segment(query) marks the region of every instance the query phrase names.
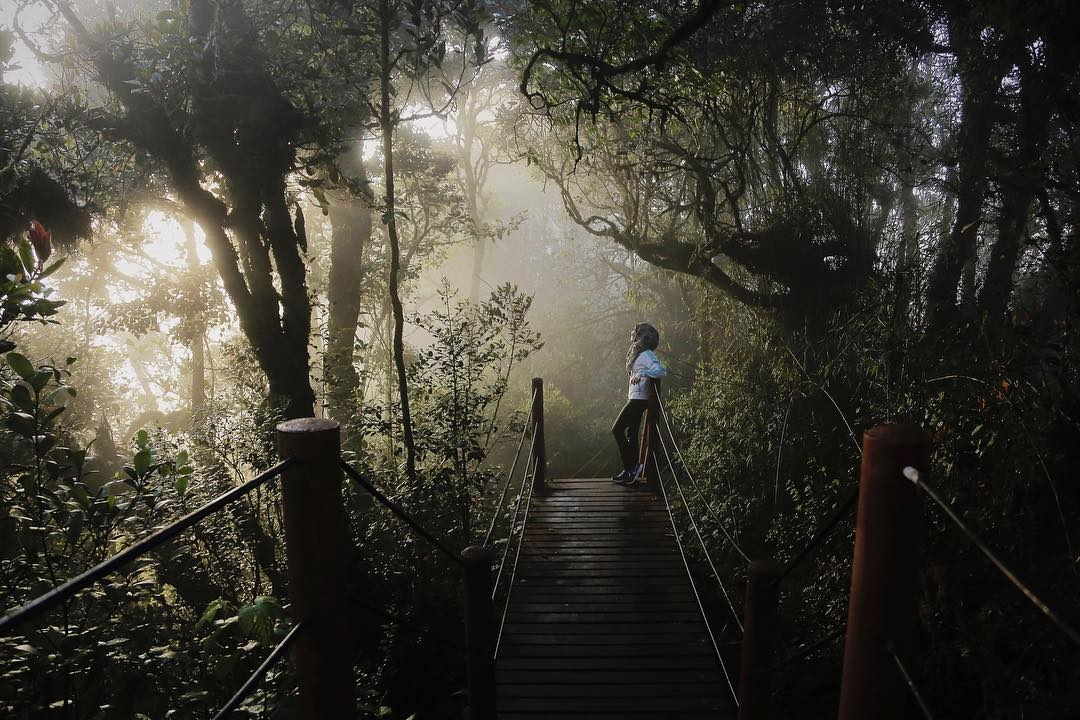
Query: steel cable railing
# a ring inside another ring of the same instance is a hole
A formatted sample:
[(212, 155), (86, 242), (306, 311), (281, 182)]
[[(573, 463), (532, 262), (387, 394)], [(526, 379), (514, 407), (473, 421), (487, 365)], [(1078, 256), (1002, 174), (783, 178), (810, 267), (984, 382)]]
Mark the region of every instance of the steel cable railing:
[(595, 453), (584, 463), (575, 470), (569, 477), (574, 478), (584, 477), (581, 474), (585, 469), (590, 468), (595, 461), (603, 454), (610, 451), (607, 447), (602, 447)]
[(537, 394), (534, 390), (530, 403), (530, 410), (524, 422), (513, 460), (497, 504), (492, 516), (492, 519), (481, 546), (487, 547), (497, 523), (519, 460), (525, 437), (532, 421)]
[(369, 493), (382, 505), (411, 528), (424, 539), (458, 565), (464, 568), (465, 564), (460, 555), (452, 550), (444, 543), (425, 528), (403, 509), (384, 494), (368, 480), (344, 461), (340, 461), (340, 467), (354, 482)]
[(11, 628), (28, 621), (71, 598), (80, 591), (171, 539), (184, 530), (194, 525), (225, 506), (237, 500), (256, 488), (277, 477), (287, 468), (298, 462), (295, 458), (287, 458), (255, 477), (228, 491), (181, 518), (159, 529), (120, 552), (27, 603), (0, 619), (0, 636), (7, 634)]
[(895, 644), (890, 640), (886, 647), (886, 649), (894, 662), (896, 667), (901, 674), (908, 688), (923, 714), (926, 720), (933, 720), (933, 717), (929, 709), (917, 687), (911, 675), (901, 660), (895, 649)]
[(240, 688), (218, 712), (213, 716), (213, 720), (223, 720), (231, 715), (254, 690), (265, 675), (289, 648), (292, 643), (305, 626), (305, 622), (301, 621), (295, 625), (271, 652)]
[(750, 563), (750, 558), (743, 550), (737, 541), (727, 529), (717, 513), (709, 502), (705, 498), (704, 493), (700, 485), (689, 469), (674, 435), (672, 426), (663, 401), (657, 392), (657, 401), (660, 411), (660, 415), (679, 460), (683, 471), (690, 480), (699, 499), (706, 508), (725, 537), (731, 545), (743, 558), (746, 562)]
[(658, 437), (674, 482), (693, 530), (701, 546), (706, 561), (713, 574), (730, 609), (736, 624), (742, 633), (744, 629), (739, 614), (709, 553), (708, 549), (699, 529), (697, 522), (692, 513), (674, 467), (662, 433), (658, 433)]
[(932, 488), (923, 481), (919, 472), (916, 468), (909, 466), (903, 469), (904, 476), (925, 493), (939, 506), (946, 515), (1012, 584), (1026, 596), (1037, 609), (1049, 619), (1076, 645), (1080, 647), (1080, 634), (1066, 622), (1053, 610), (998, 557), (981, 538), (976, 535), (960, 518), (948, 503), (941, 498)]
[[(523, 500), (526, 496), (525, 490), (527, 482), (530, 486), (529, 497), (531, 503), (532, 488), (533, 484), (528, 482), (532, 479), (535, 469), (530, 472), (535, 462), (535, 448), (536, 438), (534, 434), (530, 443), (530, 450), (526, 461), (518, 494), (506, 541), (499, 562), (499, 568), (492, 585), (492, 601), (497, 595), (509, 550), (512, 544), (513, 535), (518, 521), (519, 513)], [(524, 532), (524, 525), (522, 525), (522, 535)]]
[(654, 455), (652, 458), (658, 482), (660, 486), (679, 553), (704, 624), (710, 641), (736, 706), (737, 708), (739, 704), (738, 694), (735, 689), (732, 680), (721, 653), (714, 633), (710, 624), (687, 558), (677, 527), (671, 505), (662, 476), (661, 471)]
[[(188, 514), (148, 535), (125, 549), (31, 601), (0, 619), (0, 637), (16, 626), (34, 619), (47, 611), (72, 598), (82, 590), (149, 552), (228, 505), (245, 496), (250, 492), (282, 474), (286, 470), (300, 461), (290, 456), (257, 476), (224, 493)], [(214, 716), (214, 720), (222, 720), (231, 715), (258, 685), (261, 679), (280, 658), (299, 634), (305, 623), (301, 622), (296, 624), (231, 698)]]
[[(522, 546), (524, 541), (524, 535), (535, 487), (535, 483), (530, 482), (520, 531), (511, 572), (509, 578), (507, 592), (504, 601), (499, 625), (496, 635), (494, 646), (494, 657), (497, 658), (510, 603)], [(527, 462), (525, 478), (532, 478), (536, 471), (535, 465), (540, 460), (534, 457), (534, 453), (530, 450), (530, 462)], [(493, 599), (498, 587), (499, 578), (501, 578), (505, 564), (506, 550), (504, 549), (503, 559), (500, 563), (500, 569), (493, 588)], [(534, 434), (532, 445), (535, 450), (536, 437)], [(507, 549), (510, 544), (510, 538), (508, 538)], [(532, 474), (527, 472), (531, 468)]]
[(827, 521), (821, 525), (804, 547), (787, 562), (780, 571), (777, 577), (773, 579), (772, 584), (776, 585), (806, 558), (809, 554), (821, 541), (825, 539), (841, 520), (855, 507), (858, 496), (858, 485), (837, 508)]

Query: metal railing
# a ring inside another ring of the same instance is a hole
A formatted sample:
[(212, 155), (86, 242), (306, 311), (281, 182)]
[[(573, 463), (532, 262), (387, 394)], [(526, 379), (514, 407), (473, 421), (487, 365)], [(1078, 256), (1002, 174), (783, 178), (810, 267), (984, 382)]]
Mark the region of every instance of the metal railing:
[[(338, 460), (341, 469), (348, 477), (418, 536), (463, 569), (464, 587), (465, 644), (455, 642), (395, 614), (355, 599), (355, 603), (394, 624), (442, 644), (465, 652), (470, 716), (473, 720), (494, 720), (496, 716), (495, 661), (502, 632), (532, 496), (537, 489), (543, 490), (544, 467), (543, 426), (543, 382), (537, 377), (532, 382), (532, 397), (513, 460), (494, 507), (492, 517), (481, 543), (456, 552), (348, 463)], [(530, 449), (521, 474), (521, 480), (499, 565), (498, 574), (492, 579), (495, 554), (489, 548), (497, 528), (518, 467), (525, 438), (531, 429)], [(496, 628), (494, 604), (516, 535), (517, 549), (508, 575), (510, 579), (500, 622)], [(524, 518), (518, 520), (524, 500)]]
[[(933, 716), (904, 660), (915, 619), (921, 507), (915, 489), (926, 495), (998, 571), (1028, 599), (1071, 642), (1080, 648), (1080, 633), (1060, 616), (985, 543), (925, 480), (929, 461), (929, 437), (921, 430), (906, 426), (882, 425), (866, 431), (861, 449), (862, 459), (859, 483), (815, 530), (808, 540), (782, 567), (768, 561), (749, 562), (743, 621), (744, 635), (737, 702), (739, 720), (769, 717), (771, 699), (770, 676), (776, 671), (805, 658), (845, 636), (839, 712), (840, 720), (902, 717), (905, 692), (926, 719)], [(778, 585), (831, 536), (839, 523), (857, 509), (855, 548), (847, 622), (814, 641), (803, 644), (777, 663), (774, 659), (778, 620)], [(663, 454), (707, 563), (733, 612), (734, 608), (678, 480), (678, 469), (700, 489), (687, 467), (658, 392), (650, 410), (663, 420), (663, 429), (657, 429), (657, 417), (644, 431), (654, 460)], [(749, 560), (705, 497), (698, 497), (733, 549)], [(658, 463), (655, 474), (669, 511), (671, 504)], [(674, 464), (667, 438), (680, 462)], [(672, 514), (672, 529), (678, 534)]]
[[(121, 551), (0, 618), (0, 636), (10, 635), (15, 628), (36, 619), (48, 611), (74, 598), (78, 593), (167, 542), (186, 530), (261, 486), (280, 476), (287, 470), (301, 462), (297, 457), (287, 457), (266, 471), (226, 492), (184, 516), (160, 528)], [(306, 625), (301, 621), (296, 624), (231, 698), (214, 716), (214, 720), (222, 720), (230, 715), (256, 688), (262, 678), (294, 641)]]
[[(290, 613), (296, 623), (213, 718), (223, 720), (239, 708), (283, 655), (292, 650), (299, 686), (301, 714), (306, 720), (353, 717), (356, 706), (350, 606), (358, 606), (398, 626), (465, 652), (470, 714), (472, 720), (495, 720), (495, 653), (502, 626), (496, 627), (493, 601), (506, 568), (512, 585), (531, 499), (536, 490), (543, 492), (546, 467), (543, 428), (543, 382), (536, 377), (524, 429), (483, 542), (457, 552), (357, 470), (341, 459), (339, 424), (326, 419), (306, 418), (281, 423), (277, 429), (279, 452), (283, 459), (275, 466), (218, 497), (0, 619), (0, 636), (73, 598), (76, 594), (271, 480), (282, 476), (281, 486), (289, 580)], [(466, 642), (461, 644), (413, 623), (399, 615), (367, 603), (348, 591), (342, 570), (348, 563), (349, 546), (342, 494), (343, 474), (406, 525), (411, 531), (463, 569), (465, 592), (464, 607)], [(506, 496), (517, 471), (525, 436), (531, 429), (531, 441), (496, 580), (492, 582), (494, 553), (488, 549), (503, 513)], [(510, 567), (505, 560), (516, 536), (518, 548)], [(525, 516), (518, 520), (523, 500)]]

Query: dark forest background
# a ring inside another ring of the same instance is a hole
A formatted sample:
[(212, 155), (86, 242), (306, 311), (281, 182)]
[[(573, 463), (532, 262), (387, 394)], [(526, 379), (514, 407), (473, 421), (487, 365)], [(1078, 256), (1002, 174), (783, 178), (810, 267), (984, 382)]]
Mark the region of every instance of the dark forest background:
[[(1070, 0), (684, 2), (409, 0), (9, 0), (0, 28), (0, 604), (7, 612), (276, 462), (272, 428), (282, 419), (322, 414), (341, 423), (346, 457), (443, 536), (462, 548), (483, 533), (522, 426), (532, 376), (545, 378), (550, 476), (603, 476), (617, 465), (608, 427), (624, 396), (626, 334), (641, 319), (658, 326), (670, 375), (664, 386), (689, 466), (729, 531), (750, 556), (788, 560), (857, 483), (861, 431), (884, 421), (918, 424), (933, 434), (933, 482), (970, 525), (1073, 623), (1080, 621), (1080, 378), (1077, 373), (1080, 296), (1080, 6)], [(13, 718), (210, 717), (289, 628), (279, 496), (267, 487), (13, 636), (0, 639), (0, 713)], [(1080, 662), (1075, 648), (928, 506), (912, 675), (938, 718), (1060, 718), (1080, 716)], [(367, 603), (455, 637), (461, 623), (457, 574), (351, 486), (345, 493), (355, 554), (344, 572)], [(463, 658), (356, 605), (358, 682), (365, 717), (460, 718)], [(854, 529), (851, 519), (782, 586), (782, 645), (788, 649), (827, 635), (845, 622)], [(841, 641), (779, 671), (780, 717), (829, 718), (837, 705)], [(294, 676), (282, 662), (240, 711), (248, 717), (294, 718)], [(711, 550), (736, 588), (746, 569), (719, 527), (710, 523)]]

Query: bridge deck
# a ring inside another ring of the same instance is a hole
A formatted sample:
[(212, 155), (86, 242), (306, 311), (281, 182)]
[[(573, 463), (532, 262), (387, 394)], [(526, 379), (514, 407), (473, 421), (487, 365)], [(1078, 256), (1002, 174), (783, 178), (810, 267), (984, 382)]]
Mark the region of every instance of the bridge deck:
[(643, 485), (627, 488), (612, 484), (607, 478), (551, 481), (551, 494), (533, 498), (497, 661), (500, 720), (551, 718), (678, 718), (682, 720), (734, 717), (733, 706), (681, 562), (663, 501)]

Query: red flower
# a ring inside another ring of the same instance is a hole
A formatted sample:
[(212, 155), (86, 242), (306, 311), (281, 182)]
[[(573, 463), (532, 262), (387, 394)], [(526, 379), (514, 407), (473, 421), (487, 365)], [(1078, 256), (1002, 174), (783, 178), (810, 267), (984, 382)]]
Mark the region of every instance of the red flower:
[(52, 251), (52, 244), (51, 233), (36, 219), (31, 221), (28, 236), (36, 255), (39, 266), (44, 264), (51, 255)]

